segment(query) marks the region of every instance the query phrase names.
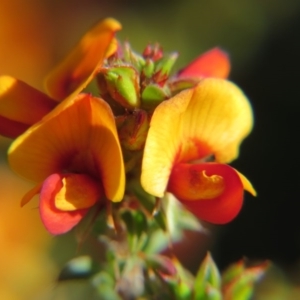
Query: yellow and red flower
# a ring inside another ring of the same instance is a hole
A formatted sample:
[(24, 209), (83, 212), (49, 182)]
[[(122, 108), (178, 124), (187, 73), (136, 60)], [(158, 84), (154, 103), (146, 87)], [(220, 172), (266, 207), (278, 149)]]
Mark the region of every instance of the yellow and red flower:
[(37, 183), (37, 185), (23, 197), (22, 204), (26, 204), (35, 194), (40, 193), (39, 211), (43, 222), (47, 230), (53, 234), (61, 234), (70, 230), (79, 222), (91, 207), (98, 203), (105, 203), (106, 198), (112, 201), (120, 201), (124, 195), (125, 177), (122, 154), (115, 124), (114, 117), (108, 104), (101, 99), (93, 97), (87, 94), (80, 94), (62, 102), (41, 121), (34, 125), (14, 141), (9, 150), (9, 162), (12, 169), (22, 176)]
[(45, 82), (47, 95), (19, 80), (9, 76), (0, 76), (0, 134), (9, 137), (14, 138), (18, 136), (52, 110), (56, 106), (58, 102), (70, 97), (74, 97), (87, 86), (87, 85), (95, 76), (105, 57), (110, 56), (116, 49), (116, 42), (114, 39), (115, 32), (121, 29), (121, 25), (114, 19), (109, 18), (100, 22), (84, 35), (75, 48), (66, 57), (47, 77)]
[(143, 157), (141, 179), (142, 185), (147, 192), (157, 197), (163, 197), (166, 191), (172, 193), (189, 209), (201, 219), (214, 223), (226, 223), (233, 219), (241, 209), (244, 188), (253, 194), (256, 194), (249, 181), (241, 174), (226, 164), (237, 157), (240, 143), (251, 131), (253, 120), (251, 107), (246, 97), (238, 87), (229, 81), (218, 78), (204, 78), (193, 88), (181, 92), (172, 98), (161, 103), (154, 112), (151, 121)]

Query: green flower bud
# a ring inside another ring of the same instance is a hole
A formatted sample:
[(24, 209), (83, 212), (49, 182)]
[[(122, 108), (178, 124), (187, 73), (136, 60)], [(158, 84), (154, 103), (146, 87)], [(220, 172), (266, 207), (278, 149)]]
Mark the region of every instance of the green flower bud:
[(177, 274), (177, 270), (173, 262), (169, 257), (158, 254), (153, 254), (155, 255), (150, 255), (146, 257), (146, 259), (147, 265), (148, 265), (152, 268), (156, 269), (160, 274), (163, 278), (166, 277), (175, 277)]
[(126, 116), (126, 118), (123, 123), (120, 127), (119, 132), (119, 136), (121, 144), (125, 149), (133, 151), (142, 149), (145, 143), (149, 126), (149, 121), (147, 113), (143, 110), (139, 110), (131, 114)]
[(140, 91), (139, 84), (139, 75), (135, 68), (128, 66), (123, 66), (119, 67), (114, 67), (102, 70), (107, 85), (107, 89), (111, 97), (116, 101), (126, 108), (136, 108), (140, 106), (139, 89)]
[(155, 74), (152, 78), (156, 81), (155, 82), (159, 83), (163, 81), (167, 80), (170, 74), (171, 70), (175, 63), (178, 57), (178, 53), (177, 52), (173, 52), (175, 53), (172, 53), (168, 56), (164, 57), (157, 62), (155, 68)]
[(154, 68), (155, 66), (153, 61), (149, 59), (147, 59), (144, 66), (142, 70), (142, 75), (147, 78), (151, 78), (154, 72)]
[(180, 79), (182, 78), (177, 79), (177, 78), (167, 83), (170, 89), (171, 93), (171, 95), (175, 95), (180, 92), (186, 89), (188, 89), (194, 87), (200, 80), (196, 78), (186, 78)]
[(123, 52), (124, 57), (124, 61), (132, 64), (140, 73), (143, 68), (145, 64), (145, 62), (144, 58), (133, 51), (132, 50), (129, 43), (124, 43), (124, 54)]
[(161, 88), (159, 85), (155, 84), (151, 84), (147, 86), (146, 86), (141, 95), (142, 107), (147, 110), (151, 110), (155, 109), (155, 107), (163, 101), (169, 98), (170, 94), (170, 92), (165, 88)]

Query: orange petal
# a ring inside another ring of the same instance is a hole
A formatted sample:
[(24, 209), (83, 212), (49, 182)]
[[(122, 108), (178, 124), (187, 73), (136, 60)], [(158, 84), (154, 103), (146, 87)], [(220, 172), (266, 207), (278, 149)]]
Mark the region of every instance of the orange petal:
[(223, 51), (218, 48), (214, 48), (201, 55), (189, 64), (189, 65), (179, 72), (178, 77), (213, 77), (226, 79), (228, 77), (230, 70), (230, 62), (227, 53)]
[(142, 172), (141, 181), (144, 188), (148, 193), (158, 197), (163, 197), (173, 165), (180, 162), (185, 162), (202, 159), (210, 155), (214, 155), (217, 162), (225, 163), (230, 161), (237, 157), (240, 144), (252, 129), (252, 112), (250, 104), (246, 97), (238, 87), (232, 83), (221, 79), (207, 78), (202, 80), (195, 88), (183, 91), (172, 98), (161, 103), (156, 109), (153, 114), (146, 142), (142, 166)]
[(88, 209), (82, 209), (74, 211), (62, 211), (56, 208), (54, 199), (56, 194), (60, 191), (63, 186), (62, 181), (62, 175), (58, 174), (52, 174), (45, 180), (42, 186), (40, 194), (40, 199), (39, 208), (42, 221), (45, 227), (51, 234), (55, 235), (62, 234), (69, 231), (76, 225), (77, 225), (84, 216), (87, 213)]
[(99, 183), (102, 183), (106, 197), (113, 201), (120, 201), (124, 195), (125, 175), (121, 149), (119, 143), (118, 137), (113, 115), (107, 103), (100, 99), (84, 94), (80, 94), (75, 99), (71, 99), (64, 101), (60, 104), (40, 122), (31, 127), (22, 135), (13, 142), (9, 150), (9, 162), (13, 170), (28, 179), (38, 182), (55, 173), (59, 173), (63, 171), (86, 174), (99, 179)]
[[(172, 193), (193, 213), (202, 220), (217, 224), (223, 224), (232, 220), (239, 212), (242, 206), (243, 200), (243, 185), (237, 172), (232, 168), (225, 164), (209, 163), (204, 163), (202, 164), (178, 164), (173, 168), (168, 186), (168, 191)], [(203, 177), (200, 175), (204, 172), (209, 180), (205, 179), (203, 183)]]
[(4, 117), (0, 116), (0, 135), (11, 138), (15, 138), (20, 135), (27, 130), (30, 126), (22, 123), (10, 120)]
[[(71, 94), (74, 95), (80, 92), (93, 78), (97, 69), (107, 54), (111, 55), (112, 49), (115, 49), (115, 43), (113, 39), (115, 32), (121, 29), (120, 23), (110, 17), (100, 22), (83, 36), (77, 45), (63, 61), (55, 67), (55, 69), (47, 76), (45, 83), (46, 89), (50, 96), (58, 100), (62, 100)], [(110, 45), (113, 40), (113, 44), (111, 47)]]
[(31, 125), (37, 122), (54, 108), (57, 103), (50, 98), (46, 95), (32, 87), (21, 81), (15, 78), (8, 76), (0, 76), (0, 116), (8, 119), (12, 121), (16, 121), (25, 125)]

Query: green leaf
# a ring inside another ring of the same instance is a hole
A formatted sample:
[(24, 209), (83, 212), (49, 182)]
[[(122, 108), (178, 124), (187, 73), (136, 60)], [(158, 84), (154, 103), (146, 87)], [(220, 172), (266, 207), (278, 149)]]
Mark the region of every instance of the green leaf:
[[(115, 281), (113, 277), (109, 274), (103, 271), (102, 271), (95, 275), (92, 282), (93, 284), (96, 288), (98, 292), (98, 299), (105, 300), (121, 300), (121, 298), (115, 290)], [(88, 299), (90, 298), (84, 297), (81, 299)]]
[[(212, 290), (220, 290), (221, 285), (221, 281), (220, 274), (209, 252), (207, 254), (202, 263), (197, 273), (195, 281), (194, 290), (194, 300), (204, 300), (213, 299), (215, 298), (210, 298), (210, 294), (209, 291)], [(214, 296), (217, 293), (213, 293)]]
[(145, 243), (145, 240), (141, 238), (143, 233), (147, 233), (148, 226), (147, 219), (143, 212), (136, 210), (131, 210), (125, 209), (121, 214), (122, 220), (125, 222), (128, 233), (128, 236), (127, 236), (131, 251), (134, 252), (141, 250), (141, 246), (142, 248)]
[(253, 292), (255, 282), (264, 274), (266, 270), (269, 266), (269, 262), (265, 262), (257, 266), (246, 268), (243, 261), (239, 261), (239, 262), (229, 267), (225, 272), (223, 276), (224, 280), (222, 290), (223, 288), (223, 294), (226, 299), (242, 300), (247, 300), (251, 299)]
[(177, 272), (177, 280), (171, 280), (170, 279), (169, 284), (172, 288), (174, 295), (174, 299), (179, 300), (188, 300), (192, 299), (192, 288), (194, 284), (194, 279), (193, 275), (188, 272), (181, 264), (178, 260), (174, 259), (173, 258), (173, 263), (176, 268)]
[(165, 217), (163, 213), (160, 209), (157, 209), (157, 199), (153, 196), (147, 193), (142, 187), (139, 181), (140, 180), (130, 180), (132, 181), (128, 182), (127, 186), (138, 199), (141, 204), (149, 213), (153, 215), (153, 216), (160, 228), (166, 231), (167, 228), (166, 223)]
[(245, 269), (244, 262), (241, 260), (229, 266), (222, 275), (222, 283), (225, 287), (226, 284), (229, 284), (234, 280), (240, 276)]
[(169, 233), (171, 234), (173, 240), (178, 240), (182, 238), (183, 230), (190, 230), (199, 231), (203, 230), (203, 229), (198, 219), (189, 211), (170, 193), (166, 193), (162, 201), (162, 205), (164, 209), (168, 226)]

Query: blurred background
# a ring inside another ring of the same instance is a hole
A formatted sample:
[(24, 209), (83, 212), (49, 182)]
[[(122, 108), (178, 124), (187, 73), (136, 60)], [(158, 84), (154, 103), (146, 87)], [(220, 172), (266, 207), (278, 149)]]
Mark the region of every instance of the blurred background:
[[(232, 65), (230, 79), (239, 85), (249, 97), (253, 106), (255, 121), (254, 130), (242, 145), (239, 159), (232, 164), (250, 179), (259, 194), (257, 198), (246, 195), (242, 212), (233, 222), (225, 226), (213, 226), (211, 237), (189, 233), (184, 242), (177, 250), (187, 268), (194, 272), (202, 258), (203, 252), (209, 248), (219, 267), (223, 269), (233, 262), (245, 257), (252, 261), (271, 259), (289, 276), (296, 280), (300, 278), (297, 274), (300, 255), (300, 160), (298, 156), (300, 149), (299, 135), (300, 105), (300, 0), (209, 0), (191, 0), (187, 1), (169, 0), (136, 1), (114, 0), (106, 1), (94, 0), (80, 1), (26, 0), (1, 0), (0, 7), (0, 75), (7, 74), (14, 76), (42, 90), (44, 76), (76, 43), (83, 34), (98, 20), (108, 16), (116, 17), (123, 25), (123, 30), (118, 34), (119, 40), (128, 40), (134, 49), (141, 51), (148, 42), (160, 42), (166, 51), (179, 51), (180, 55), (176, 68), (181, 68), (202, 52), (216, 46), (223, 48), (230, 54)], [(6, 151), (11, 141), (1, 137), (0, 193), (0, 299), (29, 299), (41, 289), (51, 287), (60, 265), (70, 257), (57, 253), (57, 239), (49, 236), (41, 226), (35, 203), (22, 209), (18, 206), (20, 197), (31, 185), (10, 172), (6, 162)]]

